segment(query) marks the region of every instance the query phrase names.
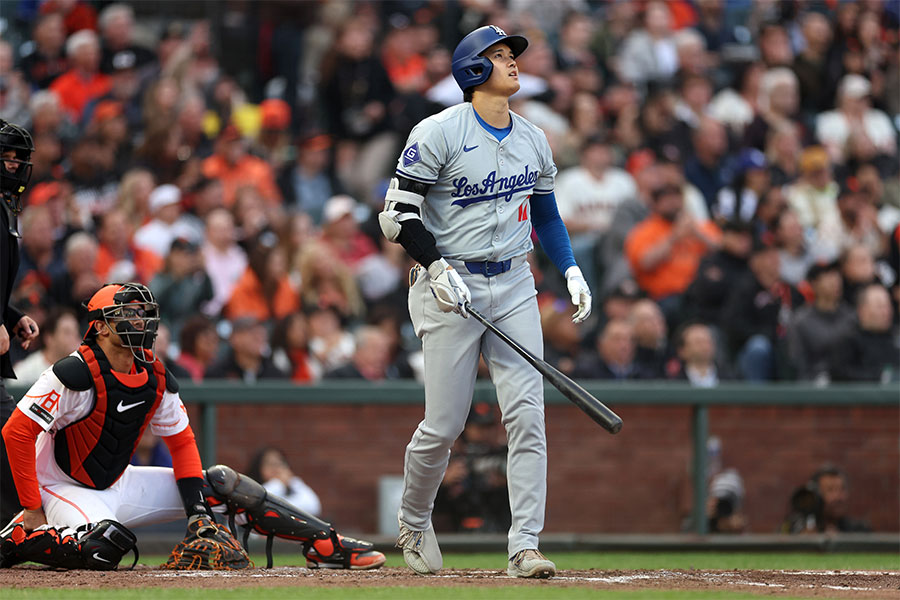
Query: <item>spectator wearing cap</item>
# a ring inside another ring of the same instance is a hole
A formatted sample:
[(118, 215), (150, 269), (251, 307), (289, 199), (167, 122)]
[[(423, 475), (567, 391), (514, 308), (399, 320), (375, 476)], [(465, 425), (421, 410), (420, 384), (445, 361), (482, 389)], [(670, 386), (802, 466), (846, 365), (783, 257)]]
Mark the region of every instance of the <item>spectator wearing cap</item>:
[(170, 184), (165, 184), (155, 188), (149, 195), (149, 209), (151, 220), (136, 231), (134, 237), (134, 243), (136, 247), (150, 251), (161, 257), (166, 257), (174, 239), (180, 235), (187, 237), (191, 233), (178, 222), (182, 213), (181, 202), (182, 195), (180, 190), (177, 186)]
[(204, 308), (204, 312), (211, 316), (218, 315), (230, 299), (235, 287), (247, 268), (247, 254), (237, 243), (234, 220), (230, 212), (222, 208), (216, 208), (206, 216), (206, 232), (202, 252), (205, 269), (213, 284), (214, 295)]
[(37, 17), (32, 30), (32, 43), (23, 54), (20, 60), (19, 67), (28, 82), (36, 89), (43, 89), (48, 87), (54, 79), (62, 74), (67, 70), (68, 64), (63, 50), (66, 38), (66, 33), (62, 16), (58, 13), (51, 13)]
[(681, 172), (677, 165), (669, 164), (662, 167), (659, 179), (650, 191), (651, 202), (651, 215), (635, 227), (629, 234), (625, 243), (625, 251), (638, 285), (662, 306), (664, 314), (674, 315), (679, 308), (681, 296), (694, 278), (702, 257), (719, 246), (721, 233), (714, 223), (707, 221), (699, 221), (687, 213), (684, 206), (683, 181)]
[(842, 279), (837, 262), (815, 263), (810, 267), (806, 279), (811, 288), (813, 296), (812, 301), (794, 312), (787, 331), (788, 354), (799, 379), (808, 381), (827, 382), (831, 359), (839, 346), (847, 342), (853, 318), (852, 309), (843, 302)]
[(100, 104), (111, 101), (119, 104), (127, 124), (128, 131), (136, 136), (143, 125), (143, 109), (140, 96), (141, 84), (140, 75), (137, 68), (137, 60), (133, 51), (121, 51), (112, 56), (110, 69), (108, 73), (110, 81), (110, 88), (108, 92), (87, 103), (84, 110), (82, 119), (83, 123), (89, 123), (94, 117), (94, 113)]
[(100, 64), (100, 68), (103, 73), (111, 73), (117, 69), (115, 63), (117, 54), (121, 57), (121, 53), (129, 53), (134, 57), (129, 60), (134, 68), (139, 69), (153, 65), (156, 61), (156, 56), (154, 52), (136, 43), (134, 33), (134, 11), (127, 3), (115, 3), (107, 6), (99, 13), (98, 24), (102, 40), (102, 56)]
[(130, 281), (135, 280), (147, 284), (162, 267), (162, 258), (152, 251), (135, 246), (133, 242), (133, 230), (125, 213), (119, 209), (113, 209), (102, 216), (98, 232), (99, 248), (95, 265), (95, 272), (100, 281)]
[(290, 106), (284, 100), (277, 98), (269, 98), (262, 101), (259, 106), (260, 116), (260, 129), (253, 147), (255, 153), (269, 164), (276, 173), (280, 172), (294, 157), (294, 149), (291, 143), (290, 128), (292, 115)]
[(850, 329), (850, 333), (843, 343), (836, 347), (830, 363), (830, 378), (835, 381), (868, 381), (884, 383), (900, 382), (900, 349), (894, 325), (894, 311), (888, 291), (881, 284), (873, 283), (860, 290), (856, 307), (856, 318)]
[(219, 379), (238, 380), (250, 384), (262, 379), (283, 379), (287, 377), (286, 373), (276, 367), (266, 352), (268, 345), (268, 334), (265, 325), (250, 315), (233, 320), (228, 350), (224, 356), (212, 364), (205, 372), (204, 379)]
[(728, 149), (728, 141), (725, 127), (718, 121), (708, 116), (700, 117), (698, 124), (691, 134), (693, 152), (685, 162), (684, 170), (686, 179), (699, 190), (703, 196), (708, 212), (713, 215), (717, 196), (726, 183), (724, 176), (723, 161)]
[(324, 207), (329, 198), (335, 195), (338, 187), (328, 171), (333, 143), (331, 137), (322, 132), (304, 137), (299, 143), (295, 162), (281, 170), (278, 179), (278, 183), (288, 209), (308, 214), (317, 226), (322, 224)]
[(103, 95), (109, 91), (111, 84), (109, 77), (99, 72), (100, 50), (97, 34), (89, 30), (82, 30), (71, 35), (66, 42), (66, 54), (71, 68), (55, 79), (49, 87), (58, 95), (62, 104), (74, 122), (80, 122), (84, 107), (91, 100)]
[(196, 383), (203, 380), (205, 370), (213, 363), (217, 355), (219, 344), (219, 338), (214, 322), (204, 315), (192, 315), (184, 323), (179, 336), (180, 351), (176, 361), (188, 374), (191, 380)]
[(223, 309), (226, 318), (233, 319), (250, 316), (260, 321), (267, 321), (271, 319), (280, 319), (300, 309), (300, 297), (288, 277), (287, 262), (284, 249), (280, 246), (266, 244), (262, 238), (250, 249), (248, 261), (248, 266), (236, 284), (229, 300)]
[(750, 273), (736, 283), (729, 295), (722, 313), (722, 327), (742, 378), (752, 382), (770, 381), (782, 372), (776, 370), (775, 357), (783, 352), (784, 337), (792, 311), (801, 306), (804, 301), (799, 292), (780, 278), (780, 263), (777, 248), (763, 240), (756, 240), (749, 258)]
[(636, 283), (633, 279), (627, 278), (622, 281), (604, 297), (602, 307), (601, 321), (604, 323), (608, 321), (620, 319), (627, 319), (635, 302), (641, 298), (641, 293)]
[(172, 242), (166, 256), (163, 269), (152, 280), (149, 286), (160, 306), (160, 318), (170, 327), (173, 337), (177, 338), (186, 319), (198, 313), (203, 305), (213, 298), (213, 288), (209, 277), (203, 268), (203, 260), (198, 247), (195, 243), (183, 237), (176, 237)]
[(810, 146), (801, 153), (799, 162), (800, 172), (799, 180), (787, 188), (787, 198), (790, 205), (796, 212), (801, 224), (805, 230), (817, 230), (825, 223), (836, 223), (839, 218), (837, 210), (838, 184), (834, 181), (830, 162), (826, 150), (821, 146)]
[(876, 148), (878, 152), (891, 156), (896, 155), (896, 131), (888, 116), (884, 112), (871, 107), (871, 84), (867, 78), (854, 73), (844, 76), (839, 85), (837, 97), (837, 109), (819, 114), (816, 121), (816, 137), (827, 150), (832, 161), (838, 164), (843, 164), (847, 155), (848, 145), (854, 137), (864, 138)]
[(362, 260), (376, 252), (377, 248), (371, 238), (361, 231), (359, 225), (356, 214), (359, 209), (356, 201), (348, 195), (337, 195), (329, 199), (325, 205), (323, 212), (322, 241), (334, 251), (338, 258), (354, 271)]
[(231, 207), (234, 203), (238, 187), (246, 185), (254, 187), (268, 204), (273, 205), (280, 203), (281, 197), (275, 182), (272, 168), (263, 160), (248, 153), (247, 143), (234, 125), (229, 124), (223, 130), (216, 141), (214, 154), (203, 161), (202, 170), (205, 177), (218, 179), (222, 182), (224, 206)]
[(678, 361), (675, 365), (675, 370), (666, 374), (672, 379), (688, 381), (693, 387), (706, 388), (716, 387), (721, 381), (732, 379), (732, 374), (727, 368), (717, 362), (719, 352), (713, 330), (707, 324), (696, 321), (686, 321), (675, 334), (675, 348)]
[(743, 149), (738, 156), (734, 166), (732, 179), (728, 187), (721, 189), (717, 196), (713, 214), (717, 220), (738, 220), (749, 223), (753, 220), (762, 197), (770, 186), (770, 179), (767, 160), (761, 151), (753, 148)]
[(607, 141), (598, 135), (587, 139), (582, 147), (579, 165), (562, 171), (556, 180), (556, 196), (560, 214), (570, 235), (577, 262), (582, 265), (591, 289), (597, 289), (596, 258), (596, 247), (600, 239), (610, 227), (615, 211), (619, 204), (635, 197), (637, 190), (634, 180), (627, 172), (614, 166), (612, 150)]
[(748, 260), (753, 243), (752, 229), (749, 223), (739, 220), (727, 220), (722, 225), (721, 247), (703, 258), (699, 266), (695, 277), (686, 291), (683, 313), (690, 318), (698, 319), (717, 327), (722, 326), (722, 312), (729, 294), (736, 284), (749, 273)]
[(118, 180), (132, 165), (132, 146), (128, 128), (128, 124), (122, 103), (114, 100), (105, 100), (98, 103), (92, 113), (87, 127), (88, 131), (95, 132), (100, 146), (107, 152), (112, 153), (114, 157), (113, 172)]

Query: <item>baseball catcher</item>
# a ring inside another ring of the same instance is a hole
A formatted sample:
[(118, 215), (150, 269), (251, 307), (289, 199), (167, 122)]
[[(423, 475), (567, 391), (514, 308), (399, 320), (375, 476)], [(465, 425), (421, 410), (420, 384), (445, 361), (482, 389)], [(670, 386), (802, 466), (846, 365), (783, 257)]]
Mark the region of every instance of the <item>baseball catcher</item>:
[[(137, 540), (130, 528), (188, 517), (187, 537), (175, 547), (165, 567), (176, 569), (240, 569), (253, 565), (233, 533), (238, 525), (266, 536), (269, 567), (273, 536), (299, 541), (309, 568), (373, 569), (382, 566), (385, 557), (369, 544), (338, 535), (332, 526), (267, 493), (259, 483), (220, 464), (203, 472), (196, 443), (174, 378), (153, 351), (159, 320), (159, 308), (149, 289), (138, 283), (112, 283), (101, 288), (86, 304), (90, 323), (81, 347), (46, 370), (17, 406), (3, 430), (19, 500), (24, 508), (0, 533), (0, 568), (28, 561), (69, 569), (114, 570), (126, 554), (133, 551), (137, 562)], [(172, 456), (173, 468), (131, 466), (129, 460), (146, 427), (165, 441)], [(231, 528), (216, 524), (215, 513), (228, 513)]]

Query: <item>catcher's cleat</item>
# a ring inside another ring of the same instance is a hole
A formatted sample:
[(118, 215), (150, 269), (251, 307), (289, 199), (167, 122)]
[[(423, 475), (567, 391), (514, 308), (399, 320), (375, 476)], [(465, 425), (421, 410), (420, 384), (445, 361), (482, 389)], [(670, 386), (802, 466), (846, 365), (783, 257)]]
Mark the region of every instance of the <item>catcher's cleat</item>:
[(382, 566), (386, 560), (383, 553), (373, 550), (372, 543), (334, 534), (328, 539), (314, 541), (305, 552), (308, 568), (318, 568), (362, 570), (376, 569)]

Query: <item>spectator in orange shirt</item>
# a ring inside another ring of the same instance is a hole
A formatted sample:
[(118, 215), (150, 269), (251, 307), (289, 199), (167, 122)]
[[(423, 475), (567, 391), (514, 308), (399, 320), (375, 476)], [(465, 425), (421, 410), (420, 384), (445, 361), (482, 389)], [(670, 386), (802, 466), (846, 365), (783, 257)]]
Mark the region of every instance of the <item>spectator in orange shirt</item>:
[(379, 251), (374, 242), (360, 228), (356, 217), (357, 203), (352, 197), (345, 195), (338, 195), (330, 198), (324, 206), (323, 215), (322, 240), (334, 251), (338, 258), (355, 271), (362, 260)]
[(639, 286), (657, 301), (669, 320), (678, 311), (681, 296), (695, 276), (701, 257), (719, 246), (720, 232), (712, 222), (698, 222), (684, 210), (683, 186), (684, 182), (680, 167), (672, 163), (660, 165), (660, 179), (650, 192), (650, 202), (651, 214), (630, 232), (625, 243), (625, 253)]
[(288, 277), (287, 260), (283, 249), (279, 246), (270, 246), (258, 241), (249, 253), (248, 267), (237, 283), (224, 311), (226, 317), (231, 320), (243, 317), (252, 317), (261, 321), (283, 318), (289, 314), (298, 311), (300, 307), (299, 295), (290, 282)]
[(234, 125), (227, 125), (216, 142), (215, 153), (203, 161), (203, 173), (206, 177), (222, 180), (224, 205), (230, 208), (234, 202), (238, 186), (249, 185), (256, 187), (262, 197), (270, 204), (279, 204), (281, 199), (272, 168), (263, 160), (249, 154), (247, 150), (247, 143)]
[(137, 281), (148, 283), (162, 267), (162, 258), (150, 251), (138, 248), (132, 244), (133, 228), (126, 215), (122, 210), (114, 209), (103, 215), (98, 234), (100, 243), (95, 264), (95, 271), (100, 281)]
[(66, 43), (66, 52), (71, 68), (52, 82), (49, 88), (59, 96), (62, 105), (75, 123), (81, 121), (83, 109), (88, 102), (107, 93), (111, 87), (110, 77), (99, 72), (100, 54), (100, 47), (97, 34), (90, 30), (81, 30), (69, 37)]

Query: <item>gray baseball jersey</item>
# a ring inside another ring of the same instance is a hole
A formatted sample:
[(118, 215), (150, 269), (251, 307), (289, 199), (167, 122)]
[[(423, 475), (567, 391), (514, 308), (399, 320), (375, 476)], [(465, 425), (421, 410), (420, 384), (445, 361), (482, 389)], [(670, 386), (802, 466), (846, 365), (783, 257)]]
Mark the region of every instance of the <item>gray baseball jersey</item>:
[(528, 200), (532, 193), (552, 193), (557, 170), (544, 132), (511, 111), (512, 129), (500, 143), (479, 124), (471, 103), (464, 103), (447, 109), (420, 122), (411, 132), (407, 145), (398, 162), (397, 174), (431, 185), (423, 207), (423, 223), (436, 239), (438, 249), (444, 257), (467, 261), (500, 261), (529, 252), (532, 248), (530, 215), (528, 211)]
[[(425, 226), (435, 237), (438, 250), (455, 267), (471, 292), (471, 304), (538, 357), (544, 349), (534, 283), (525, 255), (532, 249), (529, 197), (536, 192), (552, 193), (556, 168), (543, 131), (511, 112), (512, 129), (500, 142), (477, 121), (472, 103), (463, 103), (422, 121), (412, 132), (396, 169), (399, 175), (431, 185), (421, 210)], [(400, 520), (415, 531), (428, 529), (435, 497), (448, 463), (451, 445), (464, 428), (471, 402), (480, 356), (485, 356), (496, 389), (509, 446), (507, 471), (512, 519), (508, 542), (509, 555), (538, 546), (538, 536), (543, 527), (546, 493), (546, 448), (543, 406), (543, 383), (540, 374), (476, 320), (440, 311), (431, 293), (425, 268), (416, 267), (409, 295), (410, 315), (417, 335), (422, 339), (425, 358), (425, 415), (406, 449)], [(497, 262), (509, 260), (508, 270), (489, 276), (468, 271), (464, 261)]]

